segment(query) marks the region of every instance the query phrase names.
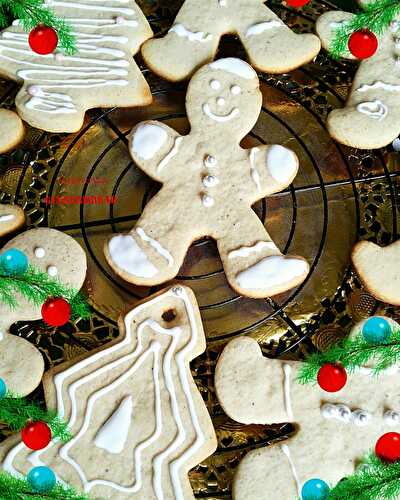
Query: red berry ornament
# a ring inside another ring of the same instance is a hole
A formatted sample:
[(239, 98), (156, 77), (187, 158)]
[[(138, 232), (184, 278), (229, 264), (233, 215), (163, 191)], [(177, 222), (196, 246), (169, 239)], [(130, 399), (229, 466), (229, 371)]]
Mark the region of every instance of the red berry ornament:
[(51, 431), (49, 427), (46, 423), (41, 421), (28, 423), (21, 431), (22, 440), (27, 447), (33, 450), (39, 450), (44, 449), (48, 445), (51, 440)]
[(345, 368), (338, 364), (333, 364), (327, 363), (320, 368), (318, 372), (317, 379), (319, 385), (324, 391), (329, 392), (337, 392), (341, 390), (345, 385), (347, 381), (347, 374)]
[(35, 53), (42, 55), (50, 54), (56, 49), (58, 42), (58, 36), (56, 32), (53, 28), (42, 25), (39, 25), (30, 32), (28, 40), (31, 48)]
[(348, 47), (350, 51), (353, 56), (359, 59), (365, 59), (370, 57), (374, 55), (378, 48), (378, 42), (377, 38), (374, 33), (368, 30), (361, 30), (353, 32), (349, 39), (348, 43)]
[(312, 0), (286, 0), (287, 5), (296, 8), (302, 7), (311, 1)]
[(398, 461), (400, 458), (400, 434), (396, 432), (389, 432), (380, 437), (377, 442), (375, 448), (375, 452), (378, 457), (383, 461), (392, 463)]
[(50, 326), (62, 326), (68, 322), (71, 316), (71, 308), (69, 304), (65, 299), (61, 298), (49, 298), (42, 306), (41, 311), (43, 320)]

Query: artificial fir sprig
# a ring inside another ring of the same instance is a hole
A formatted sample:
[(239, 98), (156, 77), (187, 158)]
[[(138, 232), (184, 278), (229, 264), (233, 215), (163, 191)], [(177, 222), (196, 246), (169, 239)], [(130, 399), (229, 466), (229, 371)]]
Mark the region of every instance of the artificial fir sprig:
[(342, 57), (348, 50), (348, 42), (349, 38), (353, 32), (366, 29), (372, 32), (377, 36), (381, 36), (388, 27), (393, 19), (400, 13), (400, 0), (376, 0), (376, 1), (364, 6), (364, 11), (354, 15), (352, 19), (341, 24), (337, 29), (333, 40), (330, 46), (329, 50), (332, 56), (336, 58)]
[(311, 354), (303, 363), (298, 375), (297, 379), (299, 383), (304, 384), (312, 382), (316, 382), (319, 369), (324, 365), (330, 363), (334, 364), (339, 362), (349, 373), (364, 366), (372, 359), (374, 360), (373, 374), (377, 374), (392, 365), (400, 361), (400, 329), (397, 328), (392, 330), (390, 338), (385, 342), (375, 343), (367, 342), (361, 333), (354, 338), (347, 338), (334, 345), (328, 350), (324, 352)]
[(370, 454), (353, 475), (349, 476), (337, 484), (329, 493), (328, 500), (394, 500), (400, 497), (400, 462), (388, 463), (383, 462), (374, 454)]
[(66, 423), (58, 416), (56, 411), (50, 410), (45, 410), (36, 404), (24, 398), (9, 392), (7, 392), (6, 396), (0, 400), (0, 421), (6, 424), (12, 430), (17, 432), (21, 430), (26, 426), (28, 421), (38, 422), (39, 421), (45, 422), (50, 428), (52, 433), (52, 439), (56, 438), (63, 442), (67, 442), (71, 439), (71, 435)]
[(6, 472), (0, 472), (0, 496), (1, 500), (38, 500), (51, 499), (74, 500), (88, 500), (89, 498), (86, 494), (78, 492), (72, 488), (57, 482), (56, 486), (49, 491), (44, 493), (39, 493), (34, 491), (25, 478), (18, 478)]
[(75, 289), (64, 285), (57, 279), (49, 277), (47, 273), (41, 271), (30, 265), (24, 274), (13, 274), (7, 273), (0, 261), (0, 301), (11, 308), (15, 308), (19, 305), (15, 294), (19, 294), (37, 306), (41, 306), (49, 297), (63, 297), (68, 301), (71, 307), (71, 314), (72, 318), (88, 318), (90, 315), (90, 309), (83, 295)]
[(69, 25), (62, 19), (56, 16), (51, 9), (44, 4), (43, 0), (0, 0), (0, 28), (6, 28), (13, 19), (18, 19), (25, 31), (29, 31), (41, 24), (53, 28), (57, 33), (60, 46), (67, 54), (73, 54), (76, 50), (76, 41)]

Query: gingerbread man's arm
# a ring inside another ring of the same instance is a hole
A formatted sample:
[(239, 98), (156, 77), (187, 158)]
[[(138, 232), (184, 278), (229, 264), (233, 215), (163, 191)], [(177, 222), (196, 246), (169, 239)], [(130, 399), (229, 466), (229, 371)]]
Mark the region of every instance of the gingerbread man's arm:
[(138, 124), (132, 131), (130, 135), (129, 148), (133, 159), (138, 166), (151, 177), (160, 182), (164, 182), (170, 175), (168, 165), (175, 155), (177, 155), (183, 139), (177, 132), (161, 122), (153, 121), (146, 121)]
[(290, 185), (294, 179), (298, 171), (298, 159), (296, 154), (291, 150), (280, 145), (270, 145), (266, 146), (259, 146), (248, 149), (250, 168), (249, 174), (255, 186), (255, 193), (254, 202), (261, 198), (280, 191)]
[[(321, 40), (322, 45), (324, 49), (329, 50), (332, 42), (335, 36), (336, 30), (340, 28), (343, 24), (351, 20), (354, 15), (350, 13), (339, 11), (332, 11), (324, 14), (318, 18), (316, 25), (316, 31)], [(355, 59), (348, 50), (343, 53), (342, 57), (346, 59)]]

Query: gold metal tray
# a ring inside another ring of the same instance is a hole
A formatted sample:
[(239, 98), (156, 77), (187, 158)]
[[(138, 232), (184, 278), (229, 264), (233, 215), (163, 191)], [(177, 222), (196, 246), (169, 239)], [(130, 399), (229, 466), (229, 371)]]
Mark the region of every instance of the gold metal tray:
[[(253, 131), (243, 142), (246, 147), (262, 143), (280, 143), (294, 149), (300, 158), (300, 172), (291, 187), (257, 204), (253, 207), (282, 251), (305, 256), (311, 264), (311, 271), (306, 283), (294, 290), (267, 300), (253, 300), (239, 297), (228, 287), (214, 242), (207, 239), (195, 243), (191, 248), (177, 279), (192, 287), (199, 301), (208, 342), (207, 352), (193, 362), (192, 370), (213, 420), (219, 439), (218, 451), (191, 472), (193, 489), (197, 498), (231, 498), (231, 484), (234, 470), (247, 451), (288, 435), (292, 428), (287, 424), (268, 426), (237, 424), (226, 417), (216, 400), (213, 382), (214, 368), (219, 352), (231, 338), (245, 334), (257, 339), (267, 356), (301, 357), (315, 346), (323, 350), (337, 335), (344, 335), (354, 322), (377, 311), (400, 318), (399, 310), (385, 308), (363, 291), (350, 266), (350, 250), (356, 240), (363, 237), (386, 245), (397, 238), (400, 160), (391, 147), (373, 152), (354, 150), (335, 143), (326, 131), (325, 121), (329, 110), (343, 105), (356, 66), (349, 62), (335, 62), (321, 52), (315, 62), (286, 75), (260, 75), (264, 100), (262, 113)], [(128, 230), (134, 225), (146, 203), (159, 189), (131, 160), (127, 147), (127, 134), (136, 123), (145, 119), (161, 120), (183, 133), (189, 131), (184, 106), (185, 84), (169, 84), (149, 72), (142, 64), (142, 69), (152, 88), (155, 103), (143, 109), (93, 110), (87, 113), (85, 125), (79, 133), (70, 135), (51, 134), (30, 128), (23, 144), (9, 155), (0, 156), (0, 202), (16, 203), (25, 208), (28, 227), (41, 226), (57, 228), (75, 237), (87, 252), (89, 262), (85, 289), (94, 310), (91, 320), (70, 323), (56, 331), (49, 329), (41, 322), (15, 324), (12, 331), (38, 346), (49, 367), (102, 345), (117, 335), (116, 321), (119, 314), (156, 290), (132, 286), (120, 280), (106, 264), (102, 250), (105, 239), (112, 233)], [(317, 16), (334, 6), (315, 0), (299, 11), (284, 7), (279, 0), (271, 0), (270, 5), (286, 23), (299, 32), (311, 32)], [(139, 0), (156, 33), (168, 29), (182, 1)], [(70, 196), (117, 196), (116, 204), (46, 205), (45, 197)], [(2, 107), (13, 107), (17, 87), (11, 82), (0, 82), (0, 102)], [(245, 57), (240, 43), (232, 37), (225, 37), (219, 55)], [(39, 388), (32, 397), (42, 401), (43, 393)]]

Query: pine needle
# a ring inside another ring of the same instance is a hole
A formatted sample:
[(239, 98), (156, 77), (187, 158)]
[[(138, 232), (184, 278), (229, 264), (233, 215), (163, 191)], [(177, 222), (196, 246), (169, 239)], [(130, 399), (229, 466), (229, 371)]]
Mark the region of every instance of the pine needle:
[(26, 479), (22, 478), (18, 478), (6, 472), (0, 472), (0, 496), (1, 500), (38, 500), (51, 499), (74, 500), (88, 500), (89, 498), (86, 494), (77, 492), (77, 491), (58, 482), (52, 490), (46, 493), (38, 493), (33, 490)]
[(400, 494), (400, 462), (390, 463), (383, 463), (375, 454), (371, 454), (366, 458), (361, 467), (352, 475), (339, 482), (329, 493), (328, 500), (396, 500)]
[(56, 411), (50, 410), (45, 410), (36, 404), (24, 398), (9, 392), (7, 392), (6, 396), (0, 400), (0, 421), (8, 425), (11, 430), (18, 432), (24, 428), (28, 421), (42, 421), (48, 424), (52, 432), (52, 439), (56, 438), (63, 442), (67, 442), (71, 439), (71, 435), (66, 423), (58, 416)]
[(373, 374), (377, 375), (383, 370), (400, 361), (400, 329), (397, 328), (393, 330), (391, 335), (387, 342), (372, 344), (367, 342), (364, 338), (361, 332), (353, 339), (347, 338), (334, 345), (328, 350), (324, 352), (311, 354), (303, 363), (298, 375), (297, 380), (300, 384), (306, 384), (316, 382), (318, 371), (325, 363), (339, 363), (350, 373), (361, 367), (365, 366), (370, 360), (374, 360)]
[(26, 272), (20, 275), (16, 274), (8, 274), (0, 262), (0, 302), (8, 305), (11, 309), (15, 309), (19, 305), (15, 294), (19, 294), (34, 305), (39, 307), (50, 297), (63, 297), (69, 302), (73, 319), (79, 318), (86, 319), (90, 317), (90, 309), (83, 295), (76, 290), (63, 284), (57, 279), (49, 277), (48, 274), (30, 266)]
[(25, 31), (29, 32), (38, 25), (42, 24), (46, 26), (51, 27), (56, 31), (59, 39), (59, 45), (67, 54), (71, 55), (76, 52), (76, 40), (69, 25), (61, 18), (57, 17), (49, 7), (45, 6), (43, 0), (0, 0), (0, 27), (4, 28), (9, 25), (10, 19), (18, 19)]
[(383, 34), (390, 24), (393, 19), (400, 13), (400, 0), (377, 0), (363, 7), (365, 11), (354, 15), (352, 19), (344, 23), (336, 29), (335, 36), (330, 46), (329, 51), (334, 58), (338, 59), (348, 52), (348, 42), (349, 38), (353, 32), (366, 29), (372, 32), (378, 37)]

